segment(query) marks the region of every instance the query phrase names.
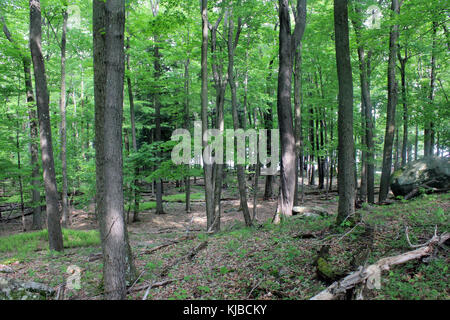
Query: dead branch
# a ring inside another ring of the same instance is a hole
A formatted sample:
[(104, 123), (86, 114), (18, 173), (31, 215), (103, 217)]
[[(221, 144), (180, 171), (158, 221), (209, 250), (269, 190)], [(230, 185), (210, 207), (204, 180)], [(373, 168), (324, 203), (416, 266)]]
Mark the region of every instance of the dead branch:
[(161, 249), (172, 245), (177, 244), (183, 241), (187, 240), (191, 240), (195, 238), (195, 236), (193, 235), (187, 235), (180, 238), (174, 240), (170, 240), (167, 242), (152, 248), (146, 250), (141, 253), (140, 255), (151, 254)]
[(407, 252), (396, 256), (384, 258), (373, 264), (366, 267), (361, 267), (356, 271), (350, 274), (343, 279), (332, 284), (327, 288), (310, 299), (311, 300), (335, 300), (345, 295), (348, 290), (354, 287), (358, 284), (363, 283), (370, 289), (377, 287), (377, 282), (380, 278), (381, 272), (389, 270), (391, 266), (402, 264), (412, 260), (418, 259), (422, 257), (431, 255), (436, 245), (443, 245), (450, 237), (450, 233), (445, 233), (440, 236), (435, 235), (428, 241), (426, 245), (419, 248), (413, 251)]
[[(152, 288), (161, 287), (165, 286), (169, 284), (183, 279), (181, 278), (177, 278), (179, 279), (171, 279), (160, 282), (157, 282), (150, 285), (151, 286), (146, 285), (145, 287), (146, 291), (142, 299), (143, 300), (147, 300), (148, 295), (150, 291)], [(139, 291), (143, 290), (142, 288), (141, 290), (137, 290)]]
[(411, 248), (418, 248), (426, 246), (430, 244), (432, 240), (436, 238), (437, 236), (437, 226), (435, 226), (435, 229), (433, 238), (432, 238), (425, 243), (424, 244), (414, 245), (411, 242), (409, 236), (409, 231), (408, 233), (409, 227), (407, 226), (405, 230), (405, 233), (407, 241)]
[(161, 272), (160, 276), (166, 276), (168, 272), (170, 269), (171, 268), (175, 266), (184, 260), (192, 260), (199, 252), (207, 247), (208, 242), (206, 241), (205, 241), (201, 243), (194, 248), (187, 254), (178, 259), (173, 263), (164, 268), (165, 269)]

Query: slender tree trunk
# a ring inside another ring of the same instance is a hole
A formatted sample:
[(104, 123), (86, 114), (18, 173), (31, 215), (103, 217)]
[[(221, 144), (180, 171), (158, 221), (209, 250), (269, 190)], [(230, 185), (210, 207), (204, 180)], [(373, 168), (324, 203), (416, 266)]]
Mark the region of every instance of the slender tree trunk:
[(41, 6), (39, 0), (30, 0), (30, 45), (31, 53), (34, 69), (38, 114), (40, 130), (40, 138), (42, 161), (43, 175), (46, 197), (47, 219), (49, 238), (49, 244), (50, 250), (63, 251), (63, 241), (60, 220), (60, 213), (58, 207), (58, 195), (56, 181), (53, 152), (49, 107), (49, 97), (47, 89), (47, 83), (44, 60), (42, 53), (41, 34), (42, 34), (41, 25)]
[[(201, 88), (201, 108), (202, 130), (202, 142), (203, 150), (207, 148), (208, 144), (205, 133), (208, 129), (208, 36), (208, 15), (207, 0), (202, 0), (201, 5), (202, 3), (202, 32), (201, 65), (201, 79), (202, 83)], [(208, 163), (206, 158), (203, 157), (204, 178), (205, 184), (206, 212), (207, 210), (207, 229), (210, 229), (214, 222), (215, 215), (214, 214), (214, 186), (213, 179), (212, 164)]]
[[(17, 113), (17, 118), (16, 139), (17, 159), (17, 163), (19, 175), (18, 177), (19, 183), (20, 203), (21, 213), (22, 231), (26, 233), (26, 224), (24, 208), (23, 184), (22, 179), (21, 155), (20, 150), (20, 129), (19, 116)], [(20, 102), (21, 96), (19, 93), (18, 98), (18, 106), (20, 106)]]
[(291, 99), (293, 65), (295, 53), (302, 39), (306, 25), (306, 0), (297, 0), (297, 10), (295, 15), (296, 25), (292, 35), (288, 0), (279, 0), (279, 17), (280, 21), (279, 43), (279, 72), (278, 79), (277, 108), (280, 134), (281, 150), (281, 169), (280, 176), (281, 184), (277, 210), (276, 214), (274, 218), (274, 223), (279, 223), (282, 216), (288, 217), (292, 215), (292, 209), (294, 204), (296, 160), (295, 145)]
[[(225, 129), (224, 122), (224, 108), (226, 88), (228, 84), (228, 75), (224, 77), (223, 72), (223, 63), (218, 60), (217, 53), (217, 30), (223, 16), (220, 15), (215, 25), (210, 27), (211, 31), (211, 43), (212, 65), (213, 75), (216, 92), (216, 104), (215, 121), (217, 130), (223, 135)], [(221, 207), (221, 198), (223, 179), (223, 173), (224, 165), (216, 162), (212, 166), (212, 175), (213, 205), (211, 213), (211, 224), (208, 228), (209, 231), (220, 231)], [(227, 11), (225, 15), (229, 15)], [(214, 126), (213, 121), (212, 126)]]
[(433, 34), (432, 47), (431, 62), (430, 81), (429, 104), (429, 108), (427, 113), (426, 111), (426, 121), (424, 133), (424, 153), (425, 157), (433, 156), (434, 151), (434, 135), (435, 135), (433, 119), (434, 117), (434, 104), (433, 106), (434, 98), (435, 83), (436, 65), (436, 58), (435, 53), (436, 47), (436, 43), (437, 23), (433, 21)]
[[(234, 71), (234, 54), (239, 38), (241, 23), (239, 24), (236, 37), (233, 42), (234, 32), (234, 22), (232, 17), (230, 15), (229, 19), (228, 36), (228, 78), (231, 91), (232, 99), (232, 114), (234, 130), (237, 131), (239, 128), (239, 120), (237, 108), (237, 95), (236, 82)], [(245, 169), (242, 164), (237, 164), (237, 173), (241, 207), (242, 209), (246, 226), (252, 226), (252, 219), (249, 212), (247, 200), (247, 189), (246, 184)], [(237, 146), (237, 142), (234, 138), (235, 149)]]
[(66, 39), (68, 15), (66, 8), (63, 12), (63, 23), (61, 43), (61, 71), (60, 94), (60, 101), (59, 105), (61, 114), (60, 134), (61, 142), (61, 151), (62, 175), (62, 226), (67, 228), (70, 224), (70, 220), (68, 204), (68, 198), (67, 194), (68, 190), (67, 163), (66, 149), (67, 139), (66, 105)]
[[(127, 51), (126, 62), (127, 74), (126, 78), (127, 82), (128, 94), (130, 106), (130, 116), (131, 128), (132, 142), (133, 152), (138, 153), (137, 144), (136, 132), (135, 113), (134, 96), (133, 92), (131, 79), (130, 75), (131, 71), (130, 62), (130, 37), (127, 37), (127, 41), (126, 46)], [(133, 191), (134, 204), (133, 213), (133, 222), (139, 222), (139, 193), (138, 186), (139, 182), (137, 178), (139, 174), (139, 169), (137, 165), (134, 170), (135, 177)]]
[(398, 54), (398, 58), (400, 62), (401, 79), (402, 91), (403, 113), (403, 135), (402, 150), (401, 155), (402, 153), (402, 159), (401, 166), (403, 167), (408, 163), (407, 152), (409, 147), (408, 132), (408, 125), (409, 117), (408, 113), (407, 94), (406, 71), (406, 64), (408, 60), (408, 52), (406, 47), (405, 49), (405, 56), (406, 57), (402, 58), (400, 52)]
[[(389, 185), (392, 167), (392, 155), (395, 130), (396, 125), (395, 120), (397, 100), (396, 66), (398, 39), (398, 25), (392, 25), (390, 33), (389, 55), (388, 72), (388, 97), (387, 114), (385, 138), (384, 142), (383, 161), (382, 174), (380, 184), (379, 202), (382, 202), (386, 200), (389, 192)], [(392, 0), (392, 4), (391, 9), (393, 13), (393, 17), (397, 16), (399, 12), (399, 4), (398, 0)]]
[[(190, 57), (187, 57), (185, 64), (185, 116), (185, 129), (189, 131), (190, 129), (190, 76), (189, 71), (190, 61)], [(189, 173), (190, 168), (190, 164), (187, 164), (186, 167), (187, 171), (187, 175), (185, 178), (185, 190), (186, 196), (185, 200), (186, 206), (186, 212), (189, 213), (191, 212), (191, 203), (190, 199), (191, 185), (191, 179)], [(189, 32), (188, 34), (188, 44), (189, 42)]]
[[(154, 105), (155, 111), (155, 141), (158, 142), (162, 140), (161, 127), (161, 104), (159, 94), (159, 87), (153, 94)], [(162, 71), (161, 64), (161, 60), (160, 49), (158, 45), (159, 38), (156, 34), (154, 37), (155, 44), (154, 51), (154, 71), (155, 69), (154, 78), (158, 82), (161, 76)], [(156, 215), (165, 214), (163, 206), (163, 183), (161, 179), (156, 179)], [(159, 12), (159, 0), (152, 2), (153, 17), (156, 17)], [(162, 153), (163, 152), (159, 151), (159, 156), (162, 157)]]
[(339, 84), (339, 100), (338, 123), (339, 140), (338, 153), (338, 174), (339, 196), (338, 212), (337, 223), (340, 224), (350, 216), (354, 215), (355, 209), (355, 187), (354, 170), (355, 166), (354, 159), (353, 120), (353, 93), (352, 72), (350, 59), (349, 38), (348, 13), (348, 0), (334, 0), (334, 7), (335, 38), (337, 69)]
[[(295, 59), (294, 82), (294, 104), (295, 122), (294, 129), (295, 135), (296, 157), (296, 175), (295, 182), (296, 184), (295, 189), (294, 202), (294, 206), (298, 206), (299, 202), (299, 175), (302, 171), (303, 161), (303, 148), (302, 125), (302, 68), (302, 43), (299, 47), (295, 52)], [(302, 192), (303, 190), (303, 184), (302, 186)]]
[[(273, 187), (273, 175), (268, 175), (266, 176), (264, 196), (264, 201), (268, 201), (272, 197), (273, 193), (272, 187)], [(268, 104), (268, 109), (264, 115), (264, 125), (267, 130), (273, 129), (273, 108), (271, 103)], [(274, 60), (273, 59), (270, 61), (269, 68), (270, 72), (266, 80), (267, 94), (272, 97), (273, 94), (272, 89), (270, 84), (272, 76), (272, 69)], [(271, 151), (272, 142), (270, 134), (267, 138), (268, 139), (267, 144), (267, 155), (270, 155)]]
[(416, 124), (415, 129), (415, 145), (414, 160), (417, 161), (418, 159), (418, 141), (419, 131), (418, 124)]
[(124, 41), (125, 7), (125, 0), (110, 0), (106, 3), (99, 0), (94, 0), (93, 10), (94, 46), (94, 67), (96, 143), (97, 180), (96, 211), (99, 221), (103, 255), (103, 275), (105, 298), (111, 300), (126, 299), (126, 281), (132, 281), (135, 276), (135, 272), (131, 250), (129, 245), (124, 213), (122, 136), (124, 73), (125, 64)]

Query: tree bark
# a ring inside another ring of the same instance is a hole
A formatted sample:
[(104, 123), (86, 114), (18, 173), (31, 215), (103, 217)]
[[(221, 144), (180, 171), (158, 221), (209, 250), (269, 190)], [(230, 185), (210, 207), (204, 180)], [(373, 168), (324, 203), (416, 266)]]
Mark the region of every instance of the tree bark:
[[(395, 130), (396, 125), (395, 120), (397, 100), (396, 66), (398, 39), (398, 25), (392, 25), (390, 33), (389, 55), (388, 70), (388, 98), (387, 113), (386, 128), (384, 144), (383, 159), (382, 174), (380, 184), (379, 202), (382, 202), (386, 200), (389, 192), (389, 185), (392, 167), (392, 155)], [(392, 4), (391, 8), (394, 18), (399, 12), (399, 4), (398, 0), (392, 0)]]
[[(189, 55), (185, 63), (185, 110), (184, 115), (185, 119), (185, 129), (189, 131), (190, 129), (190, 75), (189, 73), (190, 59)], [(189, 174), (190, 168), (190, 164), (187, 164), (186, 167), (187, 171), (187, 175), (185, 178), (185, 192), (186, 196), (185, 200), (186, 206), (186, 212), (189, 213), (191, 212), (191, 203), (190, 199), (191, 185), (191, 179)], [(188, 44), (189, 42), (189, 32), (188, 34)]]
[[(299, 47), (295, 52), (295, 56), (294, 85), (294, 103), (295, 123), (294, 127), (295, 139), (296, 152), (295, 181), (295, 185), (294, 206), (297, 206), (299, 203), (299, 174), (302, 173), (303, 159), (303, 147), (302, 124), (302, 58), (302, 43)], [(302, 193), (303, 191), (303, 183), (302, 185)], [(303, 175), (302, 178), (303, 181)]]
[(338, 138), (339, 139), (338, 150), (338, 180), (339, 198), (337, 224), (340, 224), (350, 216), (354, 215), (355, 209), (355, 185), (354, 172), (355, 168), (354, 157), (353, 116), (353, 93), (352, 72), (350, 59), (349, 38), (348, 13), (348, 0), (334, 0), (334, 7), (335, 40), (337, 69), (339, 84)]
[(93, 10), (94, 44), (94, 62), (95, 110), (97, 180), (96, 211), (99, 221), (103, 255), (103, 275), (105, 298), (111, 300), (125, 299), (127, 290), (126, 281), (134, 278), (135, 272), (131, 250), (129, 245), (124, 213), (123, 184), (122, 126), (123, 116), (123, 98), (125, 61), (124, 44), (125, 2), (121, 0), (110, 0), (106, 3), (99, 0), (94, 0)]
[(306, 0), (297, 0), (296, 25), (292, 35), (288, 0), (279, 0), (279, 17), (280, 21), (279, 44), (279, 72), (278, 79), (277, 108), (279, 124), (281, 148), (281, 169), (280, 176), (281, 186), (277, 209), (274, 219), (274, 223), (279, 223), (282, 216), (287, 217), (292, 215), (292, 210), (294, 202), (296, 167), (295, 142), (291, 100), (293, 61), (295, 52), (302, 39), (306, 24)]
[[(201, 108), (202, 130), (202, 144), (203, 150), (209, 145), (205, 134), (208, 129), (208, 40), (209, 36), (208, 27), (208, 15), (207, 0), (202, 0), (201, 14), (202, 16), (202, 36), (201, 59)], [(205, 186), (206, 209), (207, 213), (207, 229), (210, 229), (214, 222), (215, 215), (214, 214), (214, 188), (212, 166), (211, 164), (207, 163), (205, 157), (203, 157), (203, 162)]]
[(67, 141), (67, 133), (66, 110), (66, 40), (67, 26), (68, 16), (67, 9), (64, 9), (62, 14), (63, 16), (63, 22), (61, 42), (61, 68), (60, 97), (60, 101), (59, 105), (61, 114), (60, 135), (61, 143), (61, 149), (62, 177), (62, 226), (66, 227), (70, 225), (70, 220), (68, 204), (68, 198), (67, 194), (68, 190), (67, 165), (66, 147)]
[[(127, 37), (127, 41), (126, 45), (127, 53), (126, 62), (127, 74), (126, 78), (127, 82), (128, 94), (130, 106), (130, 116), (131, 128), (132, 142), (133, 152), (138, 153), (137, 144), (136, 132), (135, 113), (134, 96), (133, 92), (131, 79), (130, 75), (131, 71), (130, 62), (130, 37)], [(139, 222), (139, 195), (138, 184), (139, 182), (137, 178), (139, 174), (139, 169), (137, 165), (134, 170), (135, 177), (133, 191), (134, 204), (133, 213), (133, 222)]]
[(409, 117), (408, 113), (407, 94), (406, 71), (406, 64), (409, 58), (408, 55), (408, 51), (405, 46), (405, 57), (403, 58), (400, 53), (400, 50), (398, 53), (398, 57), (400, 64), (401, 79), (402, 91), (403, 115), (403, 137), (401, 157), (402, 158), (401, 165), (403, 168), (407, 164), (408, 160), (407, 156), (407, 152), (409, 147), (408, 132), (408, 125)]
[[(235, 49), (238, 43), (241, 26), (240, 20), (235, 40), (233, 42), (234, 32), (234, 23), (233, 18), (231, 15), (229, 18), (228, 35), (228, 80), (230, 87), (232, 98), (232, 114), (234, 130), (237, 131), (239, 128), (239, 120), (237, 108), (237, 94), (236, 81), (234, 72), (234, 59)], [(247, 189), (246, 184), (245, 169), (243, 164), (237, 164), (237, 170), (238, 184), (240, 197), (240, 201), (246, 226), (252, 226), (252, 219), (248, 208), (247, 197)], [(237, 146), (237, 141), (233, 137), (235, 149)]]
[(49, 244), (50, 250), (63, 251), (63, 242), (58, 201), (58, 196), (55, 172), (53, 152), (49, 107), (49, 97), (47, 89), (47, 83), (41, 40), (42, 31), (41, 26), (41, 6), (39, 0), (30, 0), (30, 47), (34, 70), (37, 104), (40, 132), (40, 140), (42, 160), (44, 187), (45, 185), (47, 215), (47, 219), (49, 238)]
[(436, 43), (437, 23), (433, 21), (433, 37), (432, 44), (431, 63), (430, 80), (429, 103), (429, 108), (427, 113), (426, 111), (426, 121), (424, 133), (424, 156), (427, 157), (432, 156), (434, 152), (434, 125), (433, 121), (434, 109), (433, 103), (434, 99), (435, 81), (436, 67), (436, 58), (435, 53), (436, 47)]

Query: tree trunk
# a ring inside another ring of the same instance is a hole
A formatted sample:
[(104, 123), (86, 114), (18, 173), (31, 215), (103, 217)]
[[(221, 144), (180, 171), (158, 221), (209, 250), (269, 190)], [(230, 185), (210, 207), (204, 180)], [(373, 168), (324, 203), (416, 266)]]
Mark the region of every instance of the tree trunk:
[[(128, 94), (130, 106), (130, 116), (131, 128), (132, 142), (133, 152), (136, 153), (138, 152), (137, 145), (136, 131), (135, 114), (134, 96), (132, 88), (132, 84), (130, 75), (131, 71), (130, 62), (130, 37), (127, 37), (127, 42), (126, 46), (127, 52), (126, 62), (127, 74), (126, 78), (127, 82)], [(134, 204), (133, 213), (133, 222), (139, 222), (139, 195), (138, 184), (139, 182), (137, 178), (139, 174), (139, 169), (137, 165), (134, 170), (135, 177), (133, 191)]]
[(427, 157), (432, 156), (434, 152), (434, 125), (433, 121), (434, 115), (434, 107), (433, 103), (434, 99), (435, 81), (436, 67), (436, 58), (435, 53), (436, 47), (436, 43), (437, 23), (433, 21), (433, 36), (432, 45), (431, 62), (430, 81), (429, 104), (428, 112), (426, 112), (426, 121), (424, 133), (424, 156)]
[(97, 180), (96, 211), (99, 221), (103, 255), (103, 275), (105, 298), (111, 300), (126, 299), (126, 281), (132, 281), (135, 276), (135, 272), (131, 250), (129, 245), (124, 213), (123, 182), (122, 128), (123, 112), (124, 67), (125, 63), (124, 44), (125, 2), (121, 0), (110, 0), (106, 3), (99, 0), (94, 0), (93, 10), (94, 50), (94, 71), (96, 147)]
[[(385, 138), (384, 145), (382, 174), (380, 184), (379, 202), (382, 202), (386, 200), (388, 195), (392, 166), (392, 155), (395, 130), (396, 125), (395, 120), (397, 100), (396, 65), (397, 53), (398, 25), (392, 25), (390, 33), (389, 55), (388, 72), (388, 97), (387, 114)], [(398, 0), (392, 0), (391, 10), (393, 11), (393, 17), (397, 16), (399, 12), (399, 5)]]
[(63, 251), (63, 242), (58, 201), (58, 195), (56, 181), (53, 153), (52, 139), (49, 108), (49, 97), (47, 89), (47, 82), (43, 54), (42, 56), (41, 29), (41, 8), (39, 0), (30, 0), (30, 47), (34, 70), (37, 104), (40, 132), (40, 138), (44, 184), (45, 188), (46, 198), (47, 220), (49, 237), (49, 244), (50, 250)]
[(61, 141), (61, 151), (62, 175), (62, 226), (67, 228), (70, 224), (70, 218), (69, 213), (67, 192), (68, 192), (67, 163), (66, 151), (67, 137), (66, 107), (66, 42), (67, 24), (68, 16), (67, 9), (64, 9), (63, 14), (63, 23), (61, 43), (61, 71), (60, 94), (60, 101), (59, 105), (61, 114), (60, 135)]
[(354, 168), (355, 170), (354, 155), (353, 122), (353, 93), (352, 72), (350, 60), (349, 37), (348, 14), (347, 0), (334, 0), (334, 7), (336, 57), (339, 86), (338, 137), (339, 141), (338, 154), (338, 176), (339, 198), (337, 223), (340, 224), (350, 216), (354, 215), (355, 209), (355, 189)]
[(409, 117), (408, 112), (407, 95), (406, 72), (406, 64), (408, 60), (408, 52), (406, 47), (405, 49), (405, 56), (406, 57), (402, 58), (400, 52), (398, 54), (398, 58), (400, 62), (401, 79), (402, 91), (403, 115), (403, 137), (401, 157), (402, 158), (401, 165), (403, 168), (407, 164), (408, 160), (407, 156), (407, 152), (409, 147), (408, 132), (408, 123)]
[[(189, 71), (190, 59), (189, 55), (185, 63), (185, 110), (184, 115), (185, 119), (185, 129), (189, 131), (190, 129), (190, 96), (189, 98), (190, 92), (190, 76)], [(190, 199), (191, 185), (191, 181), (189, 173), (190, 168), (190, 164), (187, 164), (186, 167), (187, 171), (187, 175), (185, 178), (185, 192), (186, 196), (185, 200), (186, 206), (186, 212), (189, 213), (191, 212), (191, 203)], [(188, 33), (188, 44), (189, 42), (189, 31)], [(191, 157), (188, 158), (191, 159)]]
[[(208, 129), (208, 36), (208, 23), (207, 0), (202, 0), (201, 5), (202, 3), (202, 32), (201, 65), (201, 79), (202, 83), (201, 88), (201, 108), (202, 130), (202, 141), (203, 151), (209, 145), (205, 134)], [(215, 216), (214, 213), (214, 189), (212, 165), (207, 162), (205, 157), (203, 157), (206, 205), (207, 221), (207, 229), (209, 230), (213, 224)]]
[[(231, 91), (232, 99), (232, 114), (234, 130), (237, 131), (239, 128), (239, 120), (237, 108), (237, 96), (236, 81), (234, 73), (234, 55), (235, 49), (239, 40), (239, 36), (241, 27), (240, 21), (239, 24), (235, 40), (233, 42), (234, 32), (234, 24), (233, 17), (229, 16), (228, 41), (228, 78)], [(241, 207), (242, 209), (246, 226), (252, 226), (252, 219), (249, 212), (247, 200), (247, 190), (246, 183), (245, 170), (244, 165), (237, 163), (237, 173)], [(237, 148), (237, 142), (235, 138), (233, 138), (235, 148)]]
[[(264, 201), (268, 201), (272, 197), (273, 193), (272, 186), (273, 188), (273, 175), (268, 175), (266, 176), (264, 196)], [(268, 103), (268, 109), (264, 115), (264, 127), (268, 130), (273, 129), (273, 108), (271, 103)], [(270, 97), (273, 95), (272, 89), (270, 85), (272, 76), (272, 69), (274, 60), (272, 59), (269, 65), (269, 69), (270, 71), (266, 81), (267, 93)], [(269, 156), (271, 153), (271, 148), (272, 144), (271, 135), (269, 134), (267, 138), (267, 155)]]
[(279, 44), (279, 72), (278, 79), (277, 108), (280, 134), (281, 150), (281, 168), (280, 177), (281, 185), (277, 211), (274, 219), (274, 223), (279, 223), (282, 216), (288, 217), (292, 215), (292, 210), (294, 202), (295, 184), (295, 165), (296, 167), (295, 143), (291, 99), (293, 63), (294, 53), (301, 41), (306, 24), (306, 0), (298, 0), (297, 4), (296, 21), (295, 29), (292, 35), (288, 0), (279, 0), (279, 17), (280, 21)]
[[(296, 156), (296, 166), (295, 185), (294, 206), (299, 206), (299, 174), (302, 173), (303, 160), (303, 147), (302, 124), (302, 58), (302, 43), (299, 47), (295, 52), (295, 59), (294, 82), (294, 106), (295, 120), (294, 130), (295, 134)], [(302, 193), (303, 191), (303, 184), (302, 186)], [(302, 178), (303, 181), (303, 175)]]

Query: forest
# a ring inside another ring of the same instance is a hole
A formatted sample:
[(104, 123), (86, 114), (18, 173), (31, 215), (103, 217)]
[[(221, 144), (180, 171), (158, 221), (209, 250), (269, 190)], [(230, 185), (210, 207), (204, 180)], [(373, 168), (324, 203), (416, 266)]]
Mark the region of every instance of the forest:
[(239, 300), (243, 301), (320, 300), (450, 300), (449, 258), (450, 232), (450, 105), (449, 100), (450, 4), (444, 0), (0, 0), (0, 300)]

